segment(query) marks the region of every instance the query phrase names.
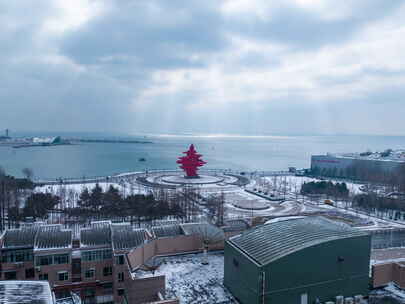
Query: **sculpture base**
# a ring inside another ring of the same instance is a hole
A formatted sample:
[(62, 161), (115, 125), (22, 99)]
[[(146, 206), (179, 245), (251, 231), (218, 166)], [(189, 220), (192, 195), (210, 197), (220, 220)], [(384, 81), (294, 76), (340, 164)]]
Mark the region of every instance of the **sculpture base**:
[(184, 178), (187, 179), (197, 179), (201, 177), (199, 175), (191, 176), (184, 175)]
[(206, 184), (215, 184), (220, 183), (224, 181), (224, 176), (217, 176), (203, 175), (195, 177), (189, 177), (181, 175), (167, 175), (160, 178), (163, 183), (174, 184), (182, 185), (187, 184), (192, 184), (196, 185), (201, 184), (199, 185)]

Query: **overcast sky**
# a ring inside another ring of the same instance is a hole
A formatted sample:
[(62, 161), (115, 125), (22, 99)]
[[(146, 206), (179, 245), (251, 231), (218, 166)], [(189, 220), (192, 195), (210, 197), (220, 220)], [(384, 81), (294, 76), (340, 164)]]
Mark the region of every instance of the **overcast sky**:
[(146, 133), (299, 134), (382, 134), (405, 135), (405, 5), (403, 0), (228, 0), (169, 0), (14, 0), (0, 2), (0, 129), (115, 132), (131, 134)]

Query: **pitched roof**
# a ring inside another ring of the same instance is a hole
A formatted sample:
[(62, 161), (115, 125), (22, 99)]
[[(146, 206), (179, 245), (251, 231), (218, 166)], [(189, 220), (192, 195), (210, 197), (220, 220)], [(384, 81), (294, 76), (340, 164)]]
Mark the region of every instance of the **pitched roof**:
[(26, 228), (7, 230), (4, 235), (3, 242), (3, 248), (15, 248), (22, 247), (20, 248), (34, 247), (34, 243), (37, 230), (37, 228), (35, 227), (29, 227), (31, 228)]
[(184, 223), (186, 224), (181, 224), (181, 227), (186, 235), (197, 235), (201, 237), (204, 241), (204, 242), (213, 243), (211, 244), (216, 243), (224, 240), (224, 231), (221, 229), (211, 224), (207, 223)]
[(221, 228), (226, 232), (242, 231), (247, 229), (251, 227), (250, 226), (248, 222), (242, 219), (235, 219), (231, 220), (227, 220), (224, 227)]
[(334, 240), (368, 235), (367, 233), (351, 227), (343, 223), (338, 223), (322, 217), (304, 217), (306, 218), (293, 219), (266, 224), (247, 231), (239, 235), (230, 238), (228, 242), (234, 245), (260, 265), (264, 265), (297, 251), (326, 242)]
[(59, 225), (48, 225), (46, 226), (41, 226), (38, 231), (35, 241), (35, 249), (39, 249), (70, 248), (72, 243), (72, 230), (62, 230), (62, 227)]
[(111, 227), (112, 232), (113, 248), (114, 250), (129, 249), (135, 248), (144, 243), (147, 238), (146, 235), (146, 229), (143, 228), (133, 229), (131, 225), (123, 224), (112, 224)]
[(111, 244), (111, 233), (110, 224), (92, 224), (90, 228), (81, 229), (80, 232), (80, 241), (82, 246), (102, 246)]
[(173, 224), (171, 225), (167, 225), (155, 226), (151, 228), (151, 229), (153, 233), (157, 238), (175, 236), (182, 235), (184, 234), (179, 224)]

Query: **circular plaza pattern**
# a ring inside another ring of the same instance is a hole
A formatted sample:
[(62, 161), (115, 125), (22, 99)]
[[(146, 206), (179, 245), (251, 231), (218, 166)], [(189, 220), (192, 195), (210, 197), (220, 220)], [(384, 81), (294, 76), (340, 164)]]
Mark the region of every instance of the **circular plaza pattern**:
[(175, 175), (162, 176), (161, 181), (165, 183), (173, 184), (188, 185), (186, 184), (196, 185), (211, 184), (215, 184), (224, 182), (225, 178), (224, 176), (201, 175), (200, 174), (198, 178), (188, 178), (181, 174), (180, 174)]
[(188, 186), (217, 187), (221, 188), (225, 187), (227, 188), (233, 186), (241, 187), (249, 183), (249, 179), (243, 176), (221, 172), (205, 170), (201, 170), (198, 178), (188, 178), (184, 176), (184, 172), (180, 171), (157, 171), (149, 172), (144, 175), (139, 175), (136, 179), (138, 183), (151, 188), (164, 188), (173, 189), (179, 187)]

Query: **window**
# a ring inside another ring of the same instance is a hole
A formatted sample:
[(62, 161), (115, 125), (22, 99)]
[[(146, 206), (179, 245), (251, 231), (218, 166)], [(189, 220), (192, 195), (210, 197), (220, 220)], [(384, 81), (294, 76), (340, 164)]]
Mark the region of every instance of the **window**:
[(5, 273), (5, 280), (16, 280), (16, 271), (8, 271), (6, 272)]
[(40, 256), (36, 257), (36, 266), (41, 266), (52, 265), (53, 261), (53, 257), (51, 255), (49, 256)]
[(88, 297), (94, 297), (95, 295), (95, 290), (91, 288), (87, 289), (85, 291), (85, 296)]
[(25, 277), (26, 279), (35, 278), (35, 272), (34, 268), (28, 268), (30, 269), (26, 269), (25, 272)]
[(57, 264), (67, 264), (70, 262), (69, 259), (69, 254), (58, 254), (58, 255), (38, 256), (36, 258), (36, 266), (43, 266)]
[(29, 255), (28, 252), (24, 251), (16, 251), (15, 254), (15, 261), (18, 262), (23, 262), (27, 260)]
[(97, 261), (107, 259), (111, 259), (112, 257), (112, 250), (110, 249), (106, 249), (102, 250), (88, 251), (83, 251), (82, 254), (82, 260), (85, 261)]
[(239, 266), (239, 262), (234, 258), (233, 259), (233, 264), (236, 268), (237, 267)]
[(95, 269), (93, 268), (89, 269), (88, 268), (85, 272), (85, 278), (93, 278), (95, 275)]
[(39, 274), (39, 280), (48, 280), (48, 274), (46, 273), (42, 273), (44, 274)]
[(102, 287), (106, 290), (112, 289), (113, 287), (113, 283), (112, 282), (110, 283), (106, 283), (102, 284)]
[(125, 293), (125, 289), (120, 288), (120, 289), (117, 290), (117, 292), (119, 296), (123, 296)]
[(120, 265), (124, 264), (124, 255), (118, 255), (116, 258), (116, 264)]
[(56, 299), (62, 299), (71, 297), (71, 293), (69, 289), (62, 289), (64, 290), (55, 291), (55, 295)]
[(2, 262), (5, 263), (12, 263), (17, 262), (32, 261), (33, 259), (33, 254), (32, 250), (29, 250), (25, 249), (23, 250), (17, 250), (3, 251), (2, 254)]
[(118, 280), (119, 282), (123, 282), (124, 280), (124, 273), (123, 272), (119, 272), (118, 275)]
[(108, 267), (104, 267), (103, 270), (103, 275), (106, 276), (111, 276), (112, 274), (112, 267), (110, 266)]
[(58, 272), (58, 280), (61, 281), (67, 281), (69, 279), (68, 272), (66, 271), (61, 271), (63, 272)]
[(55, 255), (54, 258), (54, 264), (68, 264), (69, 262), (69, 255), (67, 254), (58, 254), (60, 255)]

